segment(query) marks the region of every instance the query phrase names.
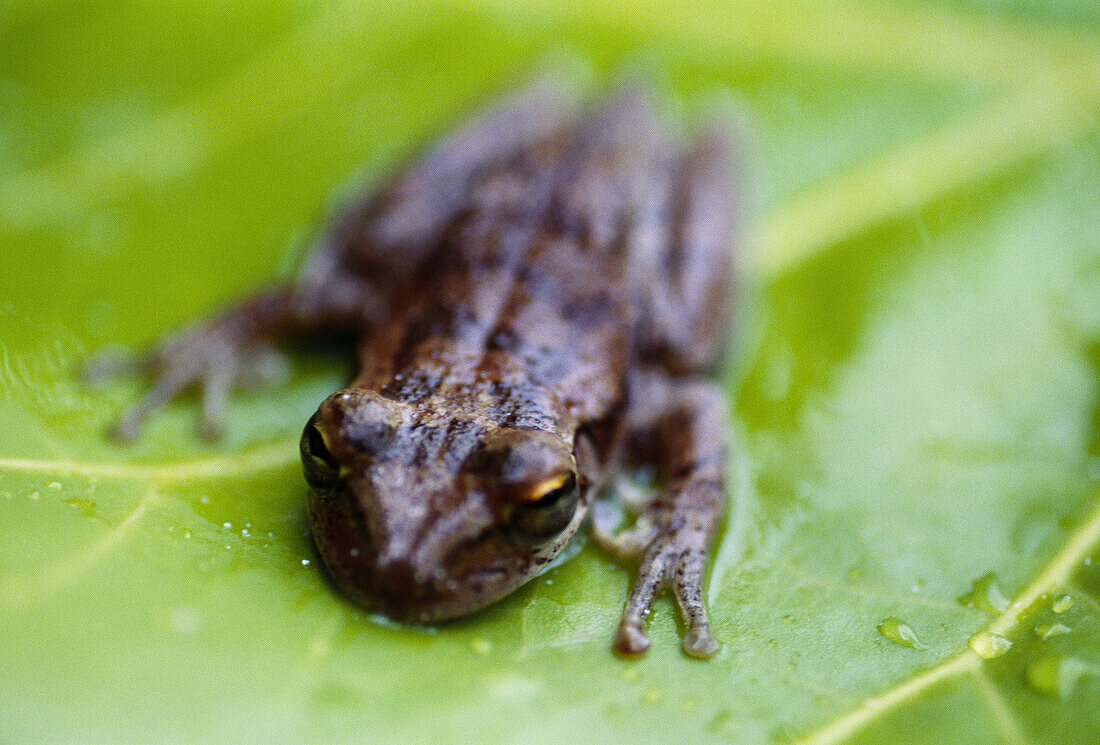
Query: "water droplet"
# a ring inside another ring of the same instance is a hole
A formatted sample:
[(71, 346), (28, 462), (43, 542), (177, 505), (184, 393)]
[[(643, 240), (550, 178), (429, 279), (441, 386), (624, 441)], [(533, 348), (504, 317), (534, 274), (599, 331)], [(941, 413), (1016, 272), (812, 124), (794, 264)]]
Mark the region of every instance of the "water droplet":
[(1088, 670), (1087, 664), (1074, 657), (1053, 654), (1043, 656), (1029, 664), (1026, 669), (1026, 676), (1029, 683), (1034, 689), (1043, 694), (1064, 698), (1068, 697), (1078, 681)]
[(223, 527), (228, 529), (231, 528), (232, 528), (232, 526), (231, 522), (224, 522), (223, 525)]
[(310, 564), (310, 560), (308, 559), (302, 559), (301, 561), (301, 565), (304, 566), (309, 566)]
[(782, 619), (785, 623), (790, 624), (795, 624), (795, 618), (791, 615), (783, 615)]
[(352, 547), (349, 551), (350, 556), (353, 558), (359, 557), (360, 553), (360, 549), (356, 548), (357, 547)]
[(490, 641), (483, 639), (475, 639), (470, 642), (470, 648), (476, 653), (482, 655), (486, 655), (490, 653), (492, 649), (492, 645)]
[(985, 659), (991, 659), (999, 657), (1005, 653), (1014, 645), (1009, 639), (987, 631), (982, 631), (971, 636), (968, 642), (970, 649)]
[(646, 689), (643, 693), (643, 700), (648, 704), (658, 704), (661, 700), (661, 694), (659, 690), (651, 687)]
[(185, 529), (184, 534), (185, 539), (189, 539), (193, 536), (190, 530), (186, 530)]
[(1051, 637), (1066, 634), (1071, 631), (1070, 627), (1060, 623), (1047, 624), (1036, 626), (1034, 630), (1037, 636), (1045, 641)]
[(62, 489), (62, 484), (56, 481), (53, 481), (47, 484), (47, 488), (58, 490)]
[(1072, 608), (1075, 602), (1073, 597), (1068, 594), (1063, 594), (1054, 601), (1051, 606), (1052, 609), (1055, 613), (1060, 614), (1065, 612)]
[(200, 502), (205, 505), (210, 503), (209, 502), (209, 496), (205, 495), (204, 495), (200, 497)]
[(28, 496), (30, 500), (35, 501), (39, 500), (40, 496), (39, 492), (37, 491), (31, 491)]
[(995, 573), (990, 572), (975, 580), (974, 580), (971, 592), (956, 599), (965, 606), (1002, 614), (1009, 607), (1009, 603), (995, 583)]
[(1085, 566), (1091, 566), (1092, 564), (1092, 558), (1090, 555), (1089, 557), (1085, 557), (1084, 562), (1083, 562)]
[(877, 626), (877, 630), (885, 637), (896, 644), (918, 650), (925, 650), (929, 648), (921, 642), (911, 627), (894, 617), (887, 617)]
[(86, 518), (96, 518), (95, 509), (97, 505), (95, 501), (82, 497), (72, 497), (74, 498), (63, 499), (62, 502), (72, 506), (79, 510), (82, 516)]

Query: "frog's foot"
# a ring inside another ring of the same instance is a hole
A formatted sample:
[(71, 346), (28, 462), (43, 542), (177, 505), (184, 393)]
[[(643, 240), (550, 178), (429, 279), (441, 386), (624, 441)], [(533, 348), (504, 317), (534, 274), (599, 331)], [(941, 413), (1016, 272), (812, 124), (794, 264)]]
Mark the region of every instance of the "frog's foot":
[(687, 628), (682, 640), (682, 647), (685, 653), (693, 657), (706, 658), (714, 654), (720, 647), (711, 635), (702, 596), (702, 577), (706, 560), (705, 551), (695, 547), (685, 547), (675, 534), (660, 534), (645, 547), (641, 563), (613, 643), (613, 648), (618, 654), (629, 657), (641, 656), (649, 647), (650, 641), (643, 628), (657, 594), (670, 588), (676, 598)]
[(592, 524), (590, 532), (594, 542), (604, 551), (617, 559), (624, 561), (638, 561), (642, 556), (646, 548), (657, 535), (657, 528), (650, 515), (644, 514), (637, 519), (633, 527), (619, 532), (615, 532), (616, 517), (607, 501), (601, 499), (595, 501), (592, 508)]
[(153, 377), (153, 383), (143, 397), (126, 411), (109, 431), (115, 439), (126, 442), (134, 440), (148, 417), (187, 391), (200, 390), (202, 411), (198, 432), (206, 439), (218, 439), (223, 434), (226, 404), (229, 392), (234, 386), (249, 387), (274, 383), (287, 377), (288, 366), (285, 357), (275, 348), (266, 344), (239, 344), (237, 335), (223, 326), (213, 325), (184, 335), (149, 352), (139, 353), (110, 352), (94, 360), (84, 370), (84, 379), (94, 383), (113, 376), (143, 374)]

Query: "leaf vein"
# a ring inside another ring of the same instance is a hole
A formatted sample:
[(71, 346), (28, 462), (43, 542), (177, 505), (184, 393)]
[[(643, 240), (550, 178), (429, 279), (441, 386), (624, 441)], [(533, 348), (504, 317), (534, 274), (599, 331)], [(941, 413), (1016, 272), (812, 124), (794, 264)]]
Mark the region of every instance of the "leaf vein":
[(986, 701), (998, 730), (1008, 745), (1030, 745), (1025, 737), (1011, 710), (979, 666), (971, 671), (983, 696)]
[(757, 270), (767, 277), (783, 273), (827, 248), (893, 218), (910, 213), (965, 186), (996, 176), (1025, 158), (1065, 144), (1068, 139), (1096, 129), (1095, 118), (1100, 109), (1100, 64), (1090, 58), (1066, 65), (1053, 72), (1041, 74), (1027, 84), (936, 133), (903, 144), (867, 163), (835, 177), (822, 187), (804, 195), (759, 221), (749, 245), (757, 246)]
[(297, 453), (293, 451), (294, 443), (288, 440), (268, 444), (249, 451), (163, 464), (88, 462), (60, 459), (0, 458), (0, 470), (61, 475), (146, 479), (162, 482), (177, 482), (186, 480), (249, 474), (274, 470), (292, 465), (298, 460)]
[[(865, 699), (858, 707), (834, 720), (798, 741), (799, 745), (830, 745), (841, 742), (862, 729), (879, 716), (947, 678), (978, 670), (983, 662), (982, 658), (968, 648), (957, 655), (885, 692)], [(1022, 613), (1052, 589), (1065, 585), (1074, 568), (1100, 540), (1100, 498), (1092, 514), (1070, 538), (1062, 550), (1053, 556), (1047, 567), (1017, 597), (1008, 610), (987, 627), (988, 632), (1000, 635), (1008, 634), (1019, 623)]]
[(160, 503), (162, 496), (157, 492), (151, 490), (144, 495), (131, 513), (113, 528), (79, 552), (65, 557), (29, 576), (15, 576), (8, 579), (0, 589), (1, 604), (11, 607), (22, 607), (42, 600), (90, 569), (93, 565), (114, 550), (151, 509)]

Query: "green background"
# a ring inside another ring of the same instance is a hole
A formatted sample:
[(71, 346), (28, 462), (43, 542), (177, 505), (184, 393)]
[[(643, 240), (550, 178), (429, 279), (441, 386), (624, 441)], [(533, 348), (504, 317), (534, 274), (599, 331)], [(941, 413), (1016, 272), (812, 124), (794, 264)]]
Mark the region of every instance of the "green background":
[[(560, 0), (535, 9), (520, 1), (375, 5), (319, 2), (62, 2), (7, 0), (0, 20), (0, 743), (488, 742), (987, 743), (1094, 743), (1100, 740), (1100, 237), (1100, 10), (1090, 1), (643, 3)], [(709, 608), (722, 651), (705, 663), (681, 655), (674, 607), (663, 599), (652, 616), (653, 649), (638, 663), (615, 659), (608, 647), (631, 575), (589, 547), (485, 612), (437, 630), (386, 625), (344, 602), (323, 580), (308, 537), (295, 441), (306, 416), (347, 374), (341, 361), (313, 351), (297, 355), (290, 385), (233, 399), (226, 440), (210, 445), (194, 436), (195, 403), (173, 405), (132, 448), (113, 446), (101, 432), (141, 390), (134, 380), (92, 392), (73, 373), (92, 352), (108, 344), (141, 345), (292, 267), (326, 212), (351, 183), (377, 177), (483, 98), (549, 58), (580, 57), (604, 76), (625, 65), (654, 71), (675, 110), (719, 104), (745, 122), (746, 249), (728, 382), (734, 403), (731, 505), (709, 575)], [(987, 661), (968, 648), (968, 638), (985, 628), (1014, 642), (1004, 655)], [(876, 630), (888, 616), (907, 623), (927, 649), (897, 645)], [(964, 605), (973, 581), (993, 572), (993, 589)], [(1058, 622), (1070, 631), (1042, 640), (1034, 628)], [(1061, 615), (1050, 606), (1065, 593), (1075, 602)]]

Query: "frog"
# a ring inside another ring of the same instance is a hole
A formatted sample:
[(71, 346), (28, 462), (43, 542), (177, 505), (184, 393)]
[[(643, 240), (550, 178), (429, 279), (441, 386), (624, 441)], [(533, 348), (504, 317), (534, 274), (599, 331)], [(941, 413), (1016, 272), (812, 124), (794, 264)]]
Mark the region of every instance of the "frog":
[[(543, 76), (489, 102), (382, 181), (349, 199), (318, 233), (294, 277), (263, 288), (143, 352), (93, 362), (90, 377), (142, 370), (152, 382), (112, 428), (118, 440), (133, 441), (151, 414), (190, 391), (199, 393), (199, 433), (214, 440), (223, 434), (227, 398), (236, 388), (253, 386), (282, 359), (287, 341), (324, 336), (339, 339), (358, 359), (358, 371), (346, 386), (325, 399), (306, 423), (299, 444), (313, 541), (334, 586), (352, 601), (400, 621), (429, 625), (470, 614), (506, 596), (547, 568), (585, 525), (594, 544), (637, 569), (611, 646), (617, 654), (634, 659), (651, 647), (646, 622), (658, 594), (672, 592), (683, 619), (682, 650), (691, 657), (708, 658), (718, 650), (702, 596), (708, 556), (724, 510), (730, 441), (726, 395), (716, 378), (725, 351), (737, 248), (735, 139), (731, 125), (714, 119), (686, 127), (669, 126), (652, 87), (634, 78), (595, 98), (561, 76)], [(625, 528), (607, 496), (632, 472), (652, 473), (656, 484)]]

